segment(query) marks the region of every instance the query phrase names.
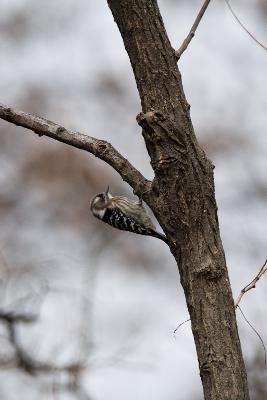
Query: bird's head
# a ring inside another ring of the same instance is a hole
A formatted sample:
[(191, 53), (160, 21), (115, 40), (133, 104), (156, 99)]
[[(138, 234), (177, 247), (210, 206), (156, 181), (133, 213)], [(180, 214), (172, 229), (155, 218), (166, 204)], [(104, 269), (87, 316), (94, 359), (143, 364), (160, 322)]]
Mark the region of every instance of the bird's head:
[(90, 208), (94, 216), (100, 219), (102, 219), (105, 213), (108, 203), (109, 200), (113, 197), (109, 191), (109, 186), (108, 186), (106, 191), (102, 193), (96, 195), (92, 198)]

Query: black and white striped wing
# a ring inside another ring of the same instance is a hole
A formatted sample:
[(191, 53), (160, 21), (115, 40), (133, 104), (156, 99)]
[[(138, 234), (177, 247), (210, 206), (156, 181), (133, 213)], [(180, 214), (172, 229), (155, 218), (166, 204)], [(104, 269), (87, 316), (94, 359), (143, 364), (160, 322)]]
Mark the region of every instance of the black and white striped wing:
[(147, 231), (146, 227), (145, 227), (141, 225), (137, 222), (130, 216), (126, 216), (120, 209), (116, 207), (111, 207), (113, 208), (107, 208), (103, 217), (102, 221), (107, 223), (112, 226), (118, 229), (144, 235), (151, 235), (151, 233)]

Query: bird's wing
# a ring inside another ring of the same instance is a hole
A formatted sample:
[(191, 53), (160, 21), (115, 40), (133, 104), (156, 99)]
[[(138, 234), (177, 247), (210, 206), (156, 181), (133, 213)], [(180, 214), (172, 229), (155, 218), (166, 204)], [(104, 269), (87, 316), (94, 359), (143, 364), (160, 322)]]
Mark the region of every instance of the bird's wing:
[(139, 223), (136, 219), (137, 218), (133, 218), (127, 214), (127, 216), (122, 212), (120, 208), (116, 207), (110, 208), (112, 207), (107, 207), (103, 218), (102, 221), (105, 222), (114, 227), (121, 230), (133, 232), (138, 234), (149, 235), (149, 231), (144, 225)]
[(123, 214), (125, 218), (129, 218), (133, 221), (140, 225), (140, 226), (145, 228), (149, 228), (153, 230), (157, 230), (156, 229), (149, 216), (145, 208), (138, 202), (130, 201), (125, 197), (116, 196), (110, 199), (108, 203), (107, 208), (111, 208), (119, 213)]

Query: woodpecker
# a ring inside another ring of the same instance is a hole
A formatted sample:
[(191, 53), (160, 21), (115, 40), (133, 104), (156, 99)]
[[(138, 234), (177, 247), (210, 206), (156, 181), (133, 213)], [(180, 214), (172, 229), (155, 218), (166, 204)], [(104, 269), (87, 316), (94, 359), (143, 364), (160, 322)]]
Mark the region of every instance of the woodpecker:
[(156, 229), (142, 204), (142, 200), (136, 201), (129, 200), (128, 198), (120, 196), (112, 196), (108, 187), (106, 191), (96, 195), (92, 198), (90, 208), (93, 215), (102, 221), (118, 229), (131, 232), (138, 234), (152, 236), (162, 240), (168, 244), (166, 236), (156, 231)]

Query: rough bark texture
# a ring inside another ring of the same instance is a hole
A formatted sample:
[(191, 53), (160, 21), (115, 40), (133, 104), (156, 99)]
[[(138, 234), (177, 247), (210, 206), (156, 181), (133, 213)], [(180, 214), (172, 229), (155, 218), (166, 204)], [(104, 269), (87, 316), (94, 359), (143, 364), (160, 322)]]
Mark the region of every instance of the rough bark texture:
[(246, 375), (237, 329), (233, 301), (222, 244), (220, 238), (214, 189), (213, 166), (197, 143), (182, 86), (181, 77), (176, 64), (175, 52), (171, 47), (155, 0), (107, 0), (120, 31), (133, 68), (142, 104), (142, 112), (136, 117), (141, 128), (155, 174), (152, 184), (108, 143), (64, 128), (50, 121), (0, 105), (0, 118), (29, 129), (41, 136), (44, 135), (87, 151), (102, 159), (113, 167), (151, 207), (169, 240), (170, 248), (177, 262), (190, 316), (198, 357), (201, 377), (206, 400), (249, 400)]
[(155, 174), (152, 190), (143, 196), (155, 214), (170, 242), (170, 248), (177, 262), (190, 316), (198, 357), (201, 377), (206, 400), (249, 400), (246, 375), (237, 328), (233, 301), (219, 229), (214, 189), (213, 166), (197, 143), (190, 118), (189, 107), (184, 95), (180, 74), (176, 64), (175, 53), (169, 42), (157, 4), (155, 0), (107, 0), (122, 36), (134, 73), (142, 104), (142, 112), (136, 117), (141, 128)]

